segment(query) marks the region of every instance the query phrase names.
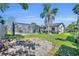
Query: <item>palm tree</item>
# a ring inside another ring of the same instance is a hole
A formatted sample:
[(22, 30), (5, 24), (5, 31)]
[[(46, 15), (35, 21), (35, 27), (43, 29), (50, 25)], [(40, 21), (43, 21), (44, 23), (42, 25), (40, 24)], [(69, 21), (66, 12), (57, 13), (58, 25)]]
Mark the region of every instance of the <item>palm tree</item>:
[(31, 25), (32, 28), (31, 29), (32, 33), (34, 33), (36, 28), (36, 23), (32, 22)]
[(8, 4), (6, 3), (0, 3), (0, 11), (3, 12), (8, 8), (9, 8)]
[[(22, 9), (27, 10), (28, 8), (28, 4), (26, 3), (19, 3), (22, 8)], [(12, 22), (12, 27), (13, 37), (15, 34), (15, 24), (16, 23)]]
[[(9, 8), (9, 4), (7, 3), (0, 3), (0, 11), (3, 12), (8, 8)], [(19, 4), (22, 8), (23, 9), (25, 10), (28, 9), (28, 4), (26, 3), (19, 3)]]
[(77, 13), (77, 26), (79, 31), (79, 4), (77, 5), (73, 8), (73, 11), (76, 15)]
[[(0, 10), (2, 13), (9, 7), (7, 3), (0, 3)], [(0, 23), (4, 24), (6, 22), (4, 21), (2, 16), (0, 16), (0, 20), (1, 18)]]
[(5, 24), (5, 21), (4, 21), (2, 16), (0, 16), (0, 22), (1, 24)]
[[(0, 3), (0, 11), (3, 12), (8, 8), (9, 8), (9, 4), (7, 3)], [(19, 3), (19, 4), (22, 8), (23, 9), (25, 10), (28, 9), (28, 4), (26, 3)], [(12, 28), (13, 35), (14, 37), (15, 33), (15, 23), (13, 21), (12, 25), (13, 29)]]
[(57, 8), (51, 9), (51, 4), (43, 4), (43, 8), (44, 6), (42, 13), (40, 15), (41, 18), (45, 18), (45, 25), (48, 33), (50, 33), (51, 29), (51, 25), (53, 25), (53, 20), (55, 20), (55, 17), (57, 13), (58, 9)]
[[(79, 4), (77, 5), (73, 8), (73, 12), (77, 15), (77, 27), (79, 31)], [(79, 44), (79, 32), (77, 32), (76, 36), (77, 34), (77, 41)]]
[(28, 8), (28, 4), (26, 3), (18, 3), (21, 5), (22, 9), (27, 10)]

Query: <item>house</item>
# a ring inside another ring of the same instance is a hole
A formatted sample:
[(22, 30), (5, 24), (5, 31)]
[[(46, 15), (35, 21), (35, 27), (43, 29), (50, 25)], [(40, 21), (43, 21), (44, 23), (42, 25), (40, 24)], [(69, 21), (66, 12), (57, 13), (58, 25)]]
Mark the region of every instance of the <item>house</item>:
[[(33, 33), (47, 33), (48, 31), (47, 27), (43, 25), (39, 26), (37, 25), (34, 27), (33, 28), (31, 24), (18, 23), (16, 23), (15, 26), (15, 32), (18, 33), (30, 34)], [(53, 23), (50, 27), (50, 33), (63, 33), (65, 29), (65, 27), (63, 23)]]
[(46, 31), (46, 27), (42, 25), (40, 26), (39, 27), (39, 32), (42, 33), (46, 33), (45, 29)]
[(54, 23), (51, 28), (53, 30), (50, 32), (55, 33), (63, 33), (65, 31), (65, 27), (63, 23)]
[(39, 26), (37, 25), (34, 27), (33, 28), (31, 24), (18, 23), (15, 23), (15, 33), (21, 33), (25, 34), (38, 33), (39, 31)]
[[(54, 23), (50, 26), (49, 27), (49, 32), (52, 33), (63, 33), (65, 31), (65, 27), (63, 23)], [(48, 27), (46, 26), (42, 26), (44, 25), (40, 26), (40, 32), (47, 33), (48, 31)]]
[[(19, 23), (15, 23), (15, 34), (23, 34), (21, 33), (26, 34), (39, 33), (47, 33), (48, 31), (48, 28), (46, 26), (42, 25), (41, 26), (37, 25), (36, 24), (33, 28), (32, 24)], [(50, 27), (50, 31), (48, 32), (52, 33), (63, 33), (65, 31), (65, 27), (63, 23), (53, 23)], [(9, 29), (9, 28), (8, 27), (8, 29)]]

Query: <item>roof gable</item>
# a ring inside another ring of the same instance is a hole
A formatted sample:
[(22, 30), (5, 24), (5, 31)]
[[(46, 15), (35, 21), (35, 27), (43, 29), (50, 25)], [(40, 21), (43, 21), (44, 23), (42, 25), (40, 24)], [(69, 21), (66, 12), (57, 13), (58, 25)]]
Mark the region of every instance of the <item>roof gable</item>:
[(62, 24), (64, 27), (64, 24), (63, 23), (55, 23), (51, 26), (54, 27), (58, 27)]

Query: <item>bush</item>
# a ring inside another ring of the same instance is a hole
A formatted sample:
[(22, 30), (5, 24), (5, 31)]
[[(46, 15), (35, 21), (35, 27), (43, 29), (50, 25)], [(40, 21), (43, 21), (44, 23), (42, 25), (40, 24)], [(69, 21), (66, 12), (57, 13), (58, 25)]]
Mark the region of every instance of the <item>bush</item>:
[(68, 36), (66, 39), (69, 41), (74, 42), (75, 44), (76, 38), (73, 36)]
[(56, 53), (55, 55), (58, 56), (78, 56), (79, 54), (79, 53), (78, 49), (73, 48), (63, 45), (62, 45)]

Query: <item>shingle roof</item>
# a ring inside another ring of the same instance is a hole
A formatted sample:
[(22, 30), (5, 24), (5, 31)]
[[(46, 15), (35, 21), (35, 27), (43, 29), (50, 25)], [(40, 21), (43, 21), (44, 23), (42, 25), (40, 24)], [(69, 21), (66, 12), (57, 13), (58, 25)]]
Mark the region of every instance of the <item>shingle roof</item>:
[(62, 24), (65, 25), (62, 23), (55, 23), (51, 26), (53, 27), (57, 27)]

